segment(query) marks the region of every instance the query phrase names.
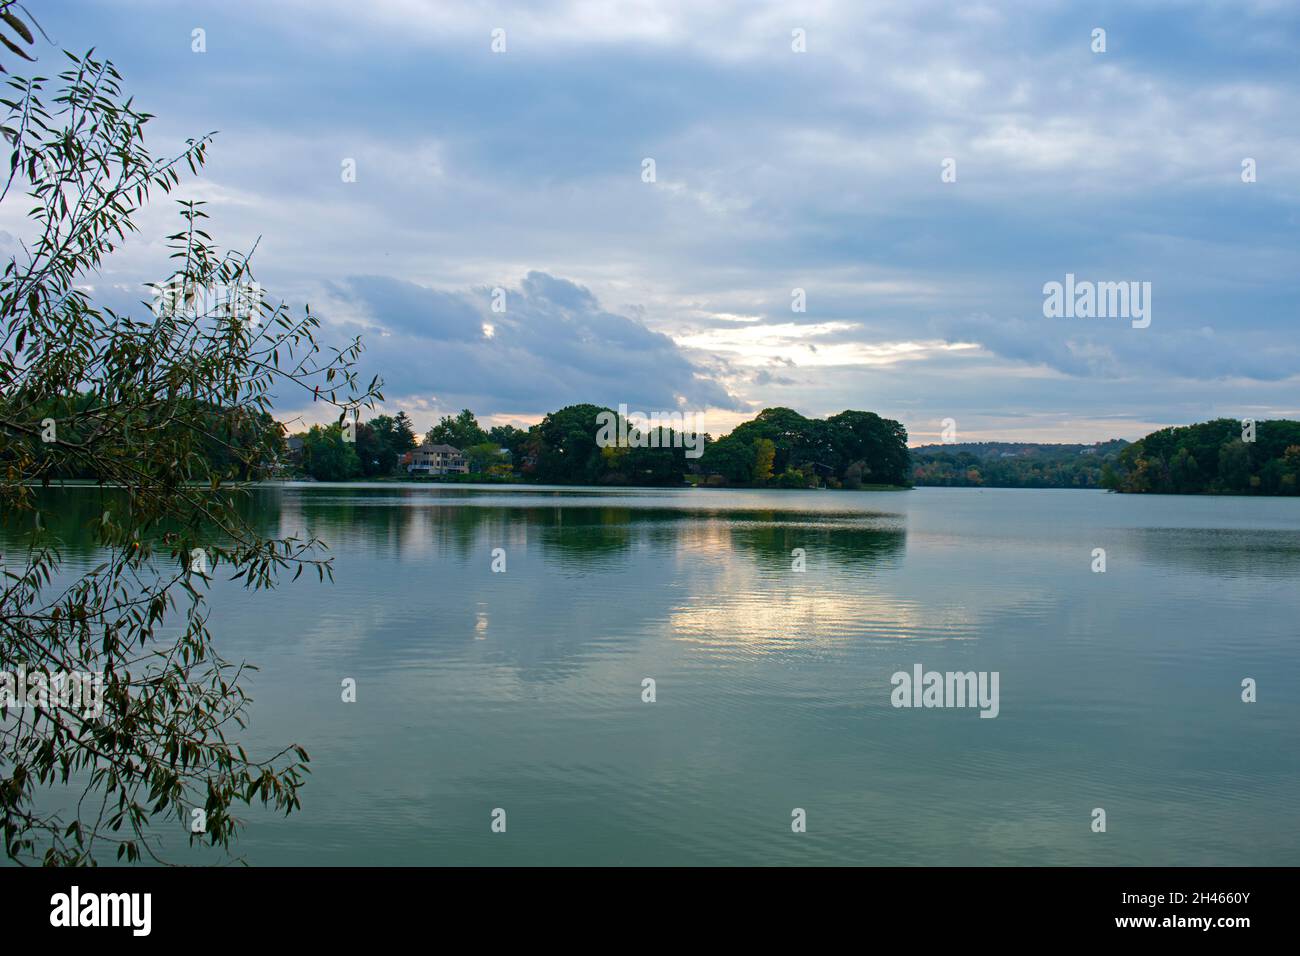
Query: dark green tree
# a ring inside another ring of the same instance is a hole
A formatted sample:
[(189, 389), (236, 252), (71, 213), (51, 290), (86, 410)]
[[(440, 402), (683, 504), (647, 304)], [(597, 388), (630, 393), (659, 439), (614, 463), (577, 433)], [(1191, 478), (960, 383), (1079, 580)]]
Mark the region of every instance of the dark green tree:
[(488, 439), (499, 447), (508, 449), (514, 457), (519, 457), (524, 444), (528, 438), (528, 432), (508, 424), (491, 427), (488, 432)]
[(426, 435), (426, 441), (432, 444), (446, 444), (461, 450), (487, 441), (487, 435), (479, 426), (474, 414), (468, 409), (464, 409), (454, 418), (445, 415)]
[(536, 463), (534, 474), (538, 480), (548, 483), (599, 483), (606, 466), (595, 440), (599, 430), (598, 415), (611, 410), (589, 404), (580, 404), (566, 407), (547, 415), (537, 427), (535, 451)]
[(406, 452), (416, 448), (417, 442), (414, 429), (411, 421), (404, 411), (399, 411), (394, 420), (394, 437), (392, 443), (392, 447), (399, 457)]
[(721, 476), (727, 483), (741, 485), (748, 483), (753, 479), (755, 463), (755, 451), (754, 444), (729, 434), (707, 445), (700, 459), (700, 469), (703, 474)]
[(899, 422), (884, 418), (871, 412), (847, 410), (827, 419), (826, 424), (829, 430), (829, 444), (838, 474), (844, 478), (849, 465), (857, 464), (859, 481), (871, 483), (901, 485), (910, 484), (911, 457), (907, 445), (907, 431)]
[(346, 481), (362, 475), (362, 467), (353, 443), (346, 441), (341, 426), (337, 424), (326, 426), (313, 426), (304, 439), (303, 464), (306, 471), (318, 481)]
[(380, 415), (357, 427), (356, 434), (356, 451), (363, 474), (367, 477), (391, 475), (394, 471), (401, 453), (398, 449), (401, 440), (395, 418), (385, 415)]
[(1289, 449), (1300, 446), (1300, 422), (1288, 420), (1256, 421), (1253, 436), (1244, 422), (1234, 419), (1218, 419), (1188, 426), (1161, 429), (1124, 448), (1116, 460), (1111, 484), (1121, 492), (1269, 494), (1294, 494), (1294, 480), (1286, 480), (1294, 460)]

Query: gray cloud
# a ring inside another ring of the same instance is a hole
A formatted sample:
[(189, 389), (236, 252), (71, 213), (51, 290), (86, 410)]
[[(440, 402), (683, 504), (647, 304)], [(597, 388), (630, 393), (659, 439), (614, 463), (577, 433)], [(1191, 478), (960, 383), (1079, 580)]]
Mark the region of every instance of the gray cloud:
[(493, 289), (485, 288), (457, 292), (432, 289), (402, 280), (374, 276), (356, 277), (331, 285), (332, 304), (364, 319), (331, 323), (340, 334), (362, 334), (367, 346), (365, 364), (382, 370), (389, 399), (414, 398), (448, 408), (470, 407), (483, 412), (536, 415), (579, 401), (615, 405), (621, 402), (648, 410), (671, 410), (679, 407), (737, 409), (746, 408), (703, 368), (689, 361), (669, 337), (650, 329), (636, 319), (606, 311), (587, 288), (543, 272), (532, 271), (517, 288), (505, 288), (505, 312), (492, 311)]

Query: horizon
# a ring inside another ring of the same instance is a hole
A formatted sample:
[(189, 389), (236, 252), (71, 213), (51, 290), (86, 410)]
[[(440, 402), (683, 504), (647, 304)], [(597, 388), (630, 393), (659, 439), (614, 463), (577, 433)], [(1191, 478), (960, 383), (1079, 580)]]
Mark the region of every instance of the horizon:
[[(1115, 436), (1103, 439), (1051, 440), (1038, 440), (1021, 437), (1017, 438), (974, 438), (966, 437), (951, 441), (914, 442), (909, 436), (907, 448), (914, 448), (988, 444), (1059, 445), (1099, 446), (1117, 441), (1132, 443), (1154, 432), (1169, 428), (1179, 428), (1204, 423), (1213, 419), (1207, 419), (1202, 421), (1159, 426), (1134, 438)], [(524, 422), (519, 420), (497, 421), (481, 418), (475, 413), (481, 427), (490, 428), (496, 425), (514, 425), (526, 429), (541, 422), (545, 415), (538, 415), (534, 421)], [(295, 430), (288, 427), (291, 423), (277, 418), (278, 423), (286, 427), (286, 434), (296, 435), (304, 433), (313, 425), (326, 425), (337, 419), (324, 419), (307, 423), (298, 420)], [(394, 414), (405, 409), (392, 407), (361, 418), (362, 423), (380, 414)], [(420, 439), (438, 422), (434, 421), (426, 428), (415, 428), (416, 437)], [(711, 431), (701, 432), (716, 440), (730, 433), (731, 428), (715, 434)], [(815, 416), (809, 415), (797, 408), (791, 409), (809, 419), (829, 417), (827, 415)], [(871, 411), (871, 409), (842, 409), (841, 411)], [(766, 409), (757, 409), (747, 422)], [(461, 410), (447, 411), (451, 417)], [(769, 406), (768, 408), (785, 407), (789, 406)], [(1257, 424), (1267, 420), (1259, 420)]]

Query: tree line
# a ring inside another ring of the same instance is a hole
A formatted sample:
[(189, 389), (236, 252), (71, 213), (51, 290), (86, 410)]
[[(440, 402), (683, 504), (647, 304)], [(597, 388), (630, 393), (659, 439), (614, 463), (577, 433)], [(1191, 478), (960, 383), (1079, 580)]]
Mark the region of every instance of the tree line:
[[(442, 419), (423, 436), (428, 443), (454, 446), (466, 456), (471, 471), (467, 479), (518, 480), (554, 484), (677, 486), (689, 481), (711, 485), (796, 488), (821, 487), (906, 486), (909, 482), (910, 462), (903, 425), (870, 412), (848, 410), (824, 419), (808, 418), (789, 408), (769, 408), (720, 439), (704, 436), (701, 456), (692, 458), (668, 428), (658, 447), (600, 446), (601, 416), (617, 416), (615, 410), (589, 403), (560, 408), (526, 430), (506, 424), (483, 429), (470, 409)], [(302, 436), (303, 448), (299, 469), (318, 480), (343, 480), (399, 474), (402, 455), (416, 446), (415, 434), (405, 413), (380, 417), (355, 426), (355, 440), (350, 442), (342, 425), (315, 426)]]
[[(600, 416), (618, 414), (595, 404), (571, 405), (551, 413), (526, 430), (509, 424), (482, 428), (471, 409), (443, 417), (420, 437), (405, 410), (346, 425), (340, 421), (288, 436), (265, 409), (226, 408), (195, 398), (188, 400), (186, 429), (199, 422), (184, 468), (193, 481), (243, 481), (283, 475), (329, 481), (406, 477), (402, 458), (422, 442), (455, 447), (466, 457), (470, 472), (456, 480), (655, 486), (690, 483), (719, 486), (779, 488), (893, 486), (1100, 488), (1126, 493), (1294, 495), (1300, 493), (1300, 421), (1258, 421), (1249, 432), (1238, 419), (1225, 419), (1159, 430), (1132, 444), (1119, 439), (1089, 445), (994, 442), (931, 445), (908, 449), (903, 425), (870, 412), (848, 410), (824, 419), (808, 418), (789, 408), (768, 408), (719, 439), (704, 434), (702, 456), (690, 457), (667, 436), (660, 447), (599, 447)], [(0, 463), (22, 456), (39, 466), (40, 479), (104, 479), (103, 470), (95, 459), (57, 454), (60, 447), (76, 447), (92, 432), (106, 400), (92, 393), (71, 392), (29, 403), (24, 416), (34, 425), (28, 438), (0, 446)], [(59, 443), (41, 441), (41, 422), (55, 422)], [(137, 415), (135, 429), (160, 428), (146, 409)]]
[(1219, 493), (1273, 495), (1295, 495), (1300, 493), (1300, 421), (1275, 420), (1250, 423), (1224, 418), (1193, 425), (1161, 429), (1124, 448), (1113, 463), (1106, 466), (1101, 486), (1118, 492), (1176, 494)]
[(1037, 488), (1100, 488), (1106, 463), (1113, 463), (1120, 452), (1128, 443), (1122, 439), (1092, 445), (995, 442), (963, 443), (929, 445), (912, 449), (914, 484), (920, 486)]
[(1081, 488), (1099, 488), (1125, 493), (1300, 495), (1300, 421), (1276, 420), (1247, 423), (1234, 419), (1218, 419), (1197, 424), (1161, 429), (1133, 443), (1117, 439), (1092, 445), (989, 442), (924, 446), (912, 449), (912, 482), (919, 486)]

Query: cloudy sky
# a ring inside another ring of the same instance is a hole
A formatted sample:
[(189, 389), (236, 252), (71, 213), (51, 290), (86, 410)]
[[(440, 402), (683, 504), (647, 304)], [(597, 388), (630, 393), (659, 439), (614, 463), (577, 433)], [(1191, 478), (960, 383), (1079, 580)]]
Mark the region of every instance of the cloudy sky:
[[(143, 108), (157, 114), (151, 145), (161, 153), (190, 135), (219, 130), (207, 168), (180, 193), (208, 201), (215, 238), (239, 249), (259, 238), (257, 276), (276, 295), (312, 305), (338, 340), (359, 329), (367, 342), (363, 371), (384, 376), (389, 411), (405, 407), (421, 427), (466, 406), (490, 422), (526, 422), (581, 400), (648, 411), (702, 409), (715, 435), (766, 406), (789, 405), (810, 416), (864, 408), (903, 421), (915, 444), (937, 440), (943, 418), (956, 420), (959, 439), (1100, 440), (1213, 417), (1300, 417), (1300, 130), (1300, 6), (1284, 2), (961, 3), (471, 2), (439, 0), (278, 0), (274, 3), (82, 0), (30, 6), (56, 46), (108, 54)], [(1043, 286), (1070, 273), (1082, 280), (1151, 282), (1151, 326), (1140, 330), (1123, 318), (1045, 318)], [(142, 234), (93, 284), (114, 305), (160, 275), (174, 210), (162, 199), (141, 218)], [(0, 230), (22, 234), (11, 203)], [(1105, 29), (1105, 53), (1093, 52), (1095, 28)], [(504, 289), (505, 312), (493, 312), (493, 289)], [(1254, 160), (1256, 182), (1243, 182), (1243, 160)], [(504, 31), (505, 52), (493, 52), (493, 31)], [(806, 311), (794, 311), (794, 290), (804, 289)]]

